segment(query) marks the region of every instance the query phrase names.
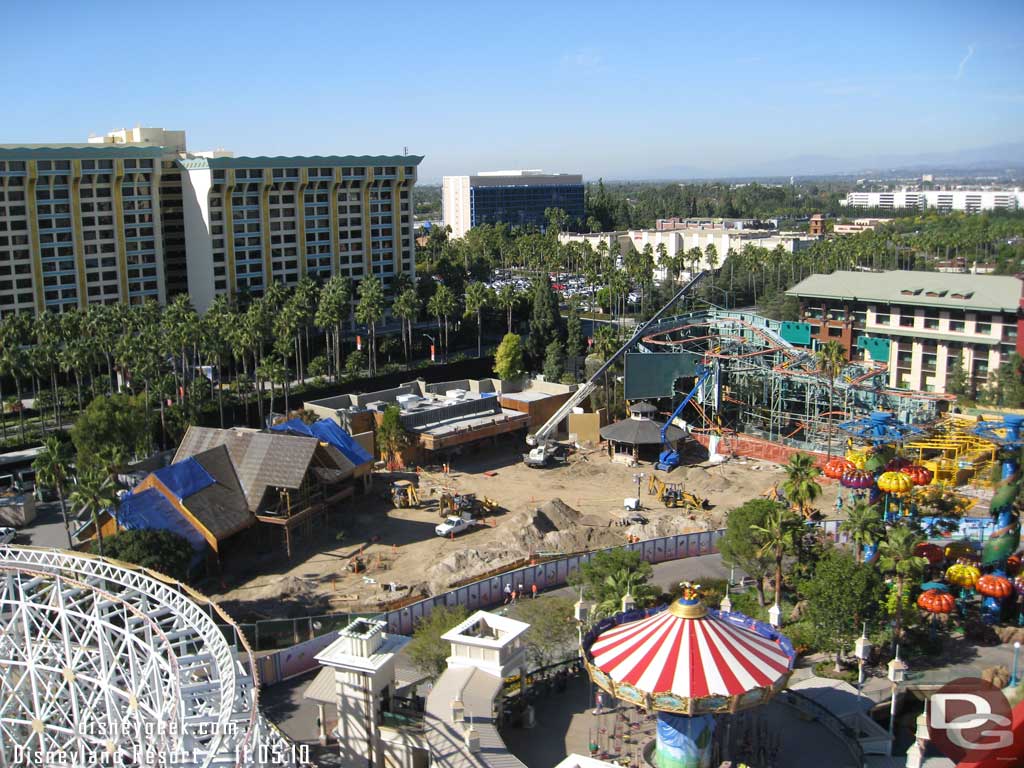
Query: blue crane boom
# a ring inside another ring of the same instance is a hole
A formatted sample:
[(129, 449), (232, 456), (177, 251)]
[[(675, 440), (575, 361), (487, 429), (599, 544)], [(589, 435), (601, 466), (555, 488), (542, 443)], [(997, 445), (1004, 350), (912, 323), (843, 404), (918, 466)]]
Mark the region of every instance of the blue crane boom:
[(657, 470), (670, 471), (679, 465), (679, 453), (667, 441), (667, 432), (671, 424), (682, 412), (700, 388), (707, 380), (713, 371), (712, 365), (704, 365), (698, 364), (696, 370), (698, 375), (693, 387), (665, 423), (661, 430), (660, 437), (664, 449), (659, 456), (659, 460), (655, 466)]

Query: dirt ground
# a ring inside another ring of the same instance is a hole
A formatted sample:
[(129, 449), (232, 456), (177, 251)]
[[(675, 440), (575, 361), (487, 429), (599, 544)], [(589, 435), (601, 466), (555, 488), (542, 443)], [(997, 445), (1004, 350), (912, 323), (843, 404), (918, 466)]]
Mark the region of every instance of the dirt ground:
[[(280, 559), (257, 561), (225, 574), (226, 589), (212, 593), (238, 620), (361, 610), (379, 610), (400, 599), (443, 592), (454, 584), (520, 563), (537, 554), (569, 553), (624, 543), (630, 535), (645, 538), (723, 527), (729, 510), (783, 482), (783, 468), (769, 462), (741, 458), (718, 465), (704, 463), (680, 467), (670, 473), (655, 472), (650, 464), (633, 467), (613, 462), (601, 450), (571, 455), (567, 465), (546, 469), (531, 469), (522, 464), (522, 447), (509, 445), (485, 449), (451, 464), (449, 473), (377, 474), (372, 492), (347, 503), (332, 519), (337, 529), (324, 530), (321, 537), (297, 552), (290, 563)], [(441, 520), (436, 498), (444, 492), (470, 492), (496, 501), (502, 509), (479, 526), (453, 539), (438, 538), (433, 529)], [(709, 500), (709, 508), (699, 512), (665, 508), (647, 489), (650, 473)], [(414, 478), (423, 502), (419, 509), (395, 509), (386, 493), (393, 479)], [(625, 498), (639, 496), (646, 524), (625, 526), (620, 523)], [(837, 486), (829, 482), (815, 506), (827, 514), (833, 511)], [(354, 556), (360, 556), (367, 570), (356, 575), (345, 568)]]

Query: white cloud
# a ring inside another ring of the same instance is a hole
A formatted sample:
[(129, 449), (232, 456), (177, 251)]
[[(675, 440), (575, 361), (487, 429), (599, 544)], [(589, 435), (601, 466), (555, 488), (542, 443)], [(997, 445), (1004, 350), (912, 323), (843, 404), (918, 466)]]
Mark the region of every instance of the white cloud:
[(975, 46), (972, 44), (967, 46), (967, 51), (963, 58), (960, 60), (954, 80), (960, 80), (963, 75), (967, 64), (973, 56), (975, 52)]

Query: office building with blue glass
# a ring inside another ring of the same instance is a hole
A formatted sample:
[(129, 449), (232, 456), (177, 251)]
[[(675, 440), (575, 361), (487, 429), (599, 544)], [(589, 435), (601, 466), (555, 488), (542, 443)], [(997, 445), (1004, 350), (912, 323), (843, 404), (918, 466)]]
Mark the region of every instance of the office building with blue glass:
[(451, 237), (462, 237), (470, 228), (483, 224), (505, 223), (511, 226), (526, 226), (547, 227), (545, 211), (551, 208), (561, 208), (568, 216), (570, 224), (581, 224), (584, 219), (584, 188), (581, 174), (547, 174), (538, 170), (509, 171), (484, 172), (470, 176), (444, 176), (442, 189), (444, 224), (452, 228)]

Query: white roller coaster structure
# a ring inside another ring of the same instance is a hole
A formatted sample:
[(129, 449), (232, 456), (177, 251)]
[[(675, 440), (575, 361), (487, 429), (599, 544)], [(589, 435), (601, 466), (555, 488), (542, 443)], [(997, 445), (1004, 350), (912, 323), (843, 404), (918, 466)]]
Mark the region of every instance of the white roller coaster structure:
[[(63, 550), (0, 546), (0, 767), (109, 765), (114, 766), (166, 765), (253, 768), (299, 765), (295, 746), (260, 715), (253, 657), (242, 632), (215, 603), (194, 590), (146, 569)], [(228, 626), (231, 642), (217, 623)]]

